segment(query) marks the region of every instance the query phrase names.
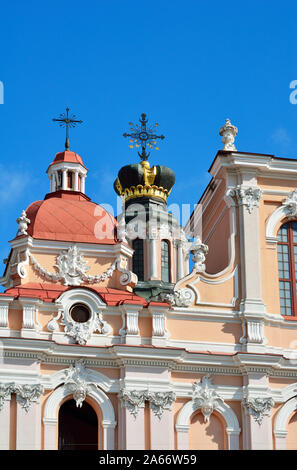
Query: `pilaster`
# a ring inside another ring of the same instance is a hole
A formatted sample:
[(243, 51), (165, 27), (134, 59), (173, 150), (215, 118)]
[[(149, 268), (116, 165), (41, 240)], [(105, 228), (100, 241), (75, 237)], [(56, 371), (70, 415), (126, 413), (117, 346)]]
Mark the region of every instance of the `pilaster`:
[(274, 404), (274, 402), (270, 394), (269, 381), (267, 376), (259, 373), (252, 373), (248, 372), (246, 376), (244, 376), (244, 394), (242, 402), (242, 424), (243, 436), (243, 449), (248, 450), (273, 450), (272, 435), (272, 422), (270, 414), (270, 411)]
[(240, 307), (243, 330), (243, 334), (241, 341), (245, 350), (249, 352), (264, 352), (265, 348), (265, 343), (263, 322), (266, 309), (262, 297), (262, 279), (261, 270), (260, 247), (259, 205), (262, 195), (262, 191), (257, 185), (256, 170), (250, 171), (245, 170), (241, 172), (239, 177), (240, 181), (239, 185), (227, 188), (227, 196), (232, 197), (237, 201), (239, 216), (240, 249), (241, 255), (241, 272), (242, 296)]
[(44, 389), (38, 384), (35, 385), (17, 385), (14, 390), (17, 396), (17, 416), (16, 439), (16, 450), (41, 450), (41, 407), (39, 401), (40, 396)]

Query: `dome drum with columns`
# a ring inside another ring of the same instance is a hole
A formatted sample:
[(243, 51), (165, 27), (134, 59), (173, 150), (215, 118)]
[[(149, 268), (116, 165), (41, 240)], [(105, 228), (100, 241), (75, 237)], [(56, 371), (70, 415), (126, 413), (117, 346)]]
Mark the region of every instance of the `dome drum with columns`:
[(67, 150), (63, 152), (57, 153), (55, 159), (49, 166), (47, 172), (50, 182), (50, 192), (53, 192), (61, 190), (73, 190), (73, 191), (85, 193), (85, 181), (88, 171), (79, 155), (74, 152)]

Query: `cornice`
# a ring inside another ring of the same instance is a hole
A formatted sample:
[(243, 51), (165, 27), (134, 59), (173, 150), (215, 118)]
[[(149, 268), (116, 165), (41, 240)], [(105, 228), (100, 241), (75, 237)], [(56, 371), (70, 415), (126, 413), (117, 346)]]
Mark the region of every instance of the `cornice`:
[(297, 159), (283, 159), (276, 157), (273, 155), (268, 155), (248, 153), (238, 152), (226, 152), (224, 153), (218, 152), (209, 170), (210, 174), (214, 177), (217, 175), (221, 168), (235, 169), (242, 170), (240, 169), (249, 170), (256, 170), (257, 175), (262, 176), (266, 173), (270, 177), (274, 174), (287, 174), (288, 176), (294, 174), (296, 178), (297, 170)]
[[(83, 351), (85, 361), (87, 366), (98, 367), (119, 368), (128, 366), (140, 367), (166, 368), (174, 372), (183, 372), (206, 373), (221, 375), (245, 375), (251, 373), (257, 373), (277, 377), (297, 378), (297, 370), (295, 365), (281, 355), (271, 354), (255, 354), (239, 352), (226, 354), (202, 352), (192, 352), (177, 348), (118, 345), (103, 347), (92, 347), (84, 346)], [(75, 360), (81, 358), (82, 350), (80, 346), (74, 345), (62, 345), (48, 341), (19, 338), (2, 338), (4, 357), (8, 360), (23, 360), (45, 364), (54, 364), (69, 365)]]

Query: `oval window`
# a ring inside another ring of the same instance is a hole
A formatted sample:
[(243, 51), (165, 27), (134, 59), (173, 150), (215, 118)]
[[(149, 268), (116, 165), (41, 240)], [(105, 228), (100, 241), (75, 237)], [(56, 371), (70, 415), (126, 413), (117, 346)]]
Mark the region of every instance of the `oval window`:
[(76, 304), (70, 308), (70, 315), (72, 319), (76, 322), (81, 323), (87, 322), (90, 318), (90, 312), (89, 308), (84, 305), (80, 304)]

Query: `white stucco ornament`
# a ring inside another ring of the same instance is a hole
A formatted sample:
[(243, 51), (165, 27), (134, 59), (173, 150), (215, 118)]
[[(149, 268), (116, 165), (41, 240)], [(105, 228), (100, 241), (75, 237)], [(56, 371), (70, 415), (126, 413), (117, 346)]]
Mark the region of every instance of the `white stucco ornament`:
[(295, 219), (297, 215), (297, 189), (296, 189), (290, 193), (283, 203), (283, 205), (286, 209), (287, 211), (287, 215), (289, 219)]
[(128, 410), (134, 417), (136, 419), (137, 416), (139, 411), (139, 408), (143, 408), (145, 404), (145, 400), (147, 400), (147, 391), (145, 390), (131, 390), (121, 389), (119, 394), (118, 396), (121, 402), (121, 406), (127, 408)]
[(204, 416), (204, 421), (208, 423), (210, 416), (215, 408), (220, 404), (224, 404), (224, 401), (216, 392), (212, 383), (212, 380), (209, 375), (205, 375), (201, 380), (193, 384), (193, 401), (197, 409), (201, 407), (201, 411)]
[(67, 250), (63, 250), (57, 258), (57, 263), (55, 266), (59, 272), (53, 273), (45, 269), (35, 258), (28, 249), (28, 255), (36, 271), (43, 277), (53, 282), (57, 282), (63, 279), (64, 285), (77, 286), (81, 285), (82, 283), (86, 283), (90, 284), (102, 282), (111, 277), (113, 273), (117, 268), (119, 261), (117, 258), (106, 271), (98, 275), (91, 276), (86, 274), (90, 268), (84, 260), (82, 254), (76, 245), (72, 245)]
[(258, 207), (260, 201), (262, 197), (263, 191), (259, 187), (255, 186), (248, 186), (238, 185), (235, 187), (229, 187), (226, 192), (226, 197), (237, 198), (238, 206), (246, 206), (248, 213), (251, 214), (254, 208)]
[(90, 381), (89, 373), (85, 366), (83, 360), (75, 361), (75, 364), (70, 366), (65, 372), (65, 379), (64, 386), (68, 391), (73, 393), (73, 397), (76, 403), (76, 407), (81, 407), (87, 395), (94, 386), (96, 389), (96, 384)]
[(17, 396), (17, 400), (25, 410), (27, 412), (28, 412), (30, 407), (33, 402), (37, 402), (42, 394), (43, 394), (44, 388), (41, 384), (14, 384), (12, 390)]
[(79, 250), (76, 245), (72, 245), (68, 250), (63, 250), (57, 258), (57, 267), (60, 274), (64, 279), (64, 284), (73, 286), (80, 285), (81, 279), (87, 272), (90, 269), (85, 261), (83, 261), (82, 256)]
[(170, 409), (172, 404), (176, 399), (176, 395), (173, 391), (159, 392), (154, 392), (147, 390), (129, 390), (122, 388), (118, 396), (121, 402), (122, 407), (126, 407), (128, 410), (134, 417), (136, 419), (140, 408), (144, 408), (146, 400), (150, 403), (150, 407), (155, 415), (161, 420), (163, 414), (165, 409)]
[(192, 245), (190, 249), (190, 251), (192, 254), (192, 259), (194, 263), (194, 267), (193, 270), (197, 272), (204, 272), (206, 267), (204, 263), (208, 252), (208, 246), (202, 243), (199, 237), (197, 239)]
[(28, 219), (25, 211), (23, 210), (20, 217), (16, 219), (16, 221), (18, 224), (18, 231), (16, 236), (27, 235), (27, 230), (28, 226), (30, 223), (30, 219)]
[(15, 392), (14, 391), (14, 385), (15, 384), (11, 383), (6, 384), (0, 383), (0, 411), (2, 410), (5, 402), (5, 400), (10, 399), (11, 393)]
[(172, 404), (176, 399), (176, 395), (174, 392), (170, 391), (168, 392), (150, 392), (148, 395), (148, 400), (150, 404), (150, 407), (155, 415), (161, 420), (163, 414), (165, 409), (171, 409)]
[(242, 406), (247, 410), (248, 414), (252, 416), (259, 425), (261, 425), (263, 420), (264, 416), (269, 416), (271, 408), (274, 406), (274, 400), (270, 397), (259, 398), (257, 397), (249, 398), (245, 396), (242, 402)]
[(161, 295), (161, 299), (168, 302), (173, 306), (180, 307), (188, 307), (193, 303), (195, 299), (195, 295), (193, 291), (191, 289), (187, 288), (183, 288), (183, 289), (173, 291), (173, 293), (171, 294), (167, 294)]
[(226, 119), (224, 126), (220, 128), (219, 134), (222, 136), (222, 141), (224, 144), (223, 150), (230, 151), (236, 151), (236, 148), (234, 144), (235, 138), (238, 132), (238, 128), (231, 124), (230, 119)]

